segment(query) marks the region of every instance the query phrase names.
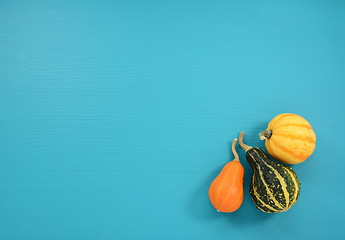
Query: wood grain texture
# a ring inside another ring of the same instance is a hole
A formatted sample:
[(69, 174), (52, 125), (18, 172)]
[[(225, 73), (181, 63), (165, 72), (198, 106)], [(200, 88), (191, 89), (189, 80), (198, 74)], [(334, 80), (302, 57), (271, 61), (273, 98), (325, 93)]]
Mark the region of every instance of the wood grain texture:
[[(0, 1), (0, 239), (212, 239), (257, 239), (270, 233), (283, 239), (343, 239), (344, 191), (340, 186), (344, 183), (343, 170), (345, 163), (342, 157), (345, 115), (344, 110), (345, 42), (345, 4), (340, 1), (282, 1), (278, 3), (263, 1), (169, 1), (4, 1)], [(314, 128), (317, 138), (316, 149), (311, 158), (304, 163), (293, 167), (301, 182), (301, 195), (296, 205), (286, 213), (268, 216), (256, 209), (250, 198), (249, 189), (251, 170), (241, 149), (236, 148), (245, 169), (244, 188), (245, 196), (241, 208), (233, 214), (219, 214), (212, 208), (207, 195), (209, 186), (224, 164), (233, 159), (230, 148), (232, 141), (242, 130), (246, 131), (246, 143), (265, 148), (258, 135), (274, 116), (285, 112), (293, 112), (306, 118)]]

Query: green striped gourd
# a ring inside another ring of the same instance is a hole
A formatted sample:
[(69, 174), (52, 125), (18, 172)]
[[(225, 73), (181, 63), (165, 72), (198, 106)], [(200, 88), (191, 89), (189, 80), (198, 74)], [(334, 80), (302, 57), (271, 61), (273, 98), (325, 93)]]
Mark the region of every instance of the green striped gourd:
[(246, 158), (248, 162), (253, 170), (253, 175), (251, 179), (250, 192), (253, 202), (256, 204), (257, 208), (267, 213), (275, 213), (287, 211), (290, 208), (295, 204), (300, 194), (300, 183), (296, 174), (290, 166), (286, 166), (275, 162), (265, 153), (259, 147), (251, 147), (243, 143), (243, 136), (244, 132), (240, 133), (239, 141), (240, 145), (246, 152)]

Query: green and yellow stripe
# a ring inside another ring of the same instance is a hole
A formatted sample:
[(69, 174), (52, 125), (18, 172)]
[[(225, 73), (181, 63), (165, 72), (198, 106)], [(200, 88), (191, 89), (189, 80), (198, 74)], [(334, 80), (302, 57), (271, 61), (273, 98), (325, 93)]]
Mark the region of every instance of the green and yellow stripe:
[[(261, 180), (264, 185), (268, 195), (270, 198), (267, 200), (272, 200), (274, 202), (275, 206), (281, 210), (285, 209), (284, 208), (277, 200), (273, 195), (272, 191), (271, 190), (268, 186), (266, 182), (265, 182), (263, 178), (263, 174), (261, 170), (261, 168), (259, 164), (257, 164), (259, 173), (259, 176)], [(256, 159), (248, 152), (249, 154), (256, 163)], [(260, 197), (261, 196), (257, 197), (260, 198)]]
[[(257, 208), (265, 212), (282, 212), (288, 210), (291, 206), (295, 204), (299, 196), (300, 184), (298, 179), (292, 168), (274, 162), (259, 148), (253, 148), (246, 152), (251, 159), (255, 163), (255, 167), (252, 179), (251, 190), (252, 199), (257, 206)], [(276, 179), (273, 184), (265, 181), (265, 172), (269, 171)]]

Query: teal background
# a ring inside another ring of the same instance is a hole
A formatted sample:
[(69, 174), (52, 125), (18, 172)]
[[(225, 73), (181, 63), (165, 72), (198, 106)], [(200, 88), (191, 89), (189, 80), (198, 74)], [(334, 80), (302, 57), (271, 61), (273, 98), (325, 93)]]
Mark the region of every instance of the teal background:
[[(344, 239), (344, 194), (345, 77), (345, 1), (91, 1), (1, 1), (0, 3), (0, 239), (65, 239), (294, 239)], [(317, 134), (317, 146), (315, 152), (306, 162), (293, 167), (302, 183), (300, 198), (295, 206), (285, 213), (269, 215), (256, 209), (248, 192), (252, 172), (245, 158), (244, 151), (237, 147), (245, 171), (243, 204), (238, 211), (230, 214), (217, 213), (208, 201), (208, 187), (225, 163), (233, 159), (229, 145), (243, 129), (246, 133), (245, 142), (249, 145), (264, 147), (257, 135), (275, 115), (286, 112), (298, 113), (310, 122)]]

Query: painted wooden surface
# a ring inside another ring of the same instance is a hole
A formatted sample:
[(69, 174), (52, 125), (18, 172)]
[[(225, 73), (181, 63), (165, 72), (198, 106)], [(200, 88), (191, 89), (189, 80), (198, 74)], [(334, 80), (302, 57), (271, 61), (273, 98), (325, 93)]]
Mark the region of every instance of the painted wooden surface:
[[(0, 5), (0, 239), (219, 239), (344, 239), (344, 186), (345, 84), (345, 5), (342, 1), (192, 1), (11, 1), (1, 0)], [(301, 181), (301, 195), (296, 205), (286, 213), (271, 215), (265, 214), (256, 209), (248, 192), (252, 172), (244, 156), (244, 151), (237, 148), (245, 170), (244, 188), (245, 192), (243, 206), (234, 214), (219, 214), (212, 208), (207, 195), (209, 185), (226, 162), (233, 159), (229, 146), (243, 129), (246, 133), (245, 141), (250, 145), (265, 147), (257, 135), (274, 116), (285, 112), (293, 112), (303, 116), (312, 124), (317, 136), (317, 147), (311, 158), (304, 163), (293, 167)]]

